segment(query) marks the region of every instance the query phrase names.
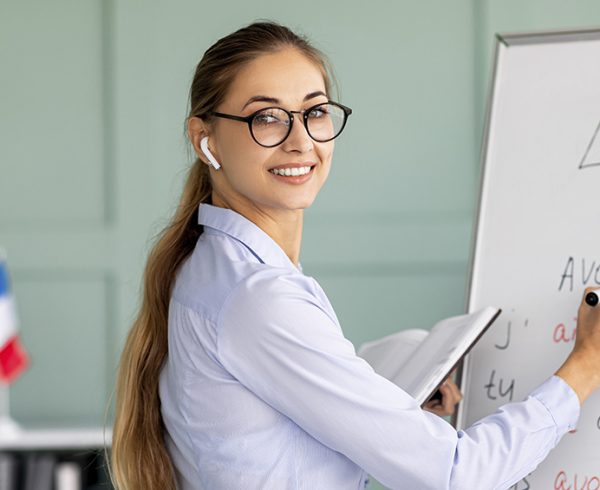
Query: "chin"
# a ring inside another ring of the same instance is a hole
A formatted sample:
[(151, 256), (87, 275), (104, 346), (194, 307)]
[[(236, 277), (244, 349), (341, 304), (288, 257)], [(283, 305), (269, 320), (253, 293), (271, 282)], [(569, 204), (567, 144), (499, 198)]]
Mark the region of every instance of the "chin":
[(311, 206), (315, 200), (316, 196), (311, 196), (313, 197), (308, 197), (301, 199), (294, 200), (293, 202), (289, 201), (285, 204), (284, 208), (291, 210), (303, 210)]

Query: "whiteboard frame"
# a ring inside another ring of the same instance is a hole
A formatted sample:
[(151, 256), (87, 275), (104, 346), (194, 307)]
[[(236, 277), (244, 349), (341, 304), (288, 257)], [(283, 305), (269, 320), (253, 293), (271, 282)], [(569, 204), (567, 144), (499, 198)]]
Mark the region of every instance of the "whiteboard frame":
[[(493, 60), (489, 93), (486, 103), (485, 121), (482, 145), (480, 155), (480, 164), (481, 172), (479, 182), (479, 190), (476, 208), (475, 220), (473, 224), (470, 251), (469, 269), (467, 286), (465, 312), (470, 312), (472, 304), (475, 264), (478, 257), (478, 245), (480, 241), (480, 219), (483, 213), (483, 198), (485, 194), (489, 139), (489, 133), (494, 112), (493, 108), (497, 89), (497, 78), (502, 51), (513, 46), (536, 44), (574, 42), (600, 39), (600, 27), (577, 30), (570, 29), (546, 31), (499, 34), (495, 35), (496, 41)], [(468, 385), (469, 359), (466, 355), (459, 369), (457, 378), (459, 387), (463, 393), (465, 402), (468, 396), (466, 389)], [(463, 400), (459, 405), (455, 416), (452, 421), (454, 426), (458, 429), (464, 428), (464, 407), (465, 403)]]

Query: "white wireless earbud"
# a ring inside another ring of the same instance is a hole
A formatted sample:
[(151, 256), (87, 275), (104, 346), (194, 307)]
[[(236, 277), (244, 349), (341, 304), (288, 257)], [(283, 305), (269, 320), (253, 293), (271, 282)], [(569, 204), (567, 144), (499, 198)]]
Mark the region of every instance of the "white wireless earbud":
[(209, 161), (211, 165), (216, 169), (214, 170), (218, 170), (221, 166), (210, 151), (208, 147), (208, 137), (205, 137), (201, 139), (200, 144), (201, 149)]

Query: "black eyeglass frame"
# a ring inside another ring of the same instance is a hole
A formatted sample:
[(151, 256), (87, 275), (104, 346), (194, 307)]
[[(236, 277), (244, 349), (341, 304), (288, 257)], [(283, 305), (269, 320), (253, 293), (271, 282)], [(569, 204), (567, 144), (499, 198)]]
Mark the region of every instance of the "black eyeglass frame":
[[(251, 135), (254, 141), (262, 147), (271, 148), (282, 144), (288, 137), (292, 129), (294, 121), (294, 114), (302, 114), (303, 120), (303, 124), (308, 134), (313, 140), (321, 143), (333, 140), (341, 134), (347, 122), (348, 118), (352, 113), (352, 109), (337, 102), (331, 101), (322, 102), (301, 111), (290, 111), (277, 106), (271, 106), (262, 108), (245, 117), (228, 114), (213, 111), (209, 111), (205, 114), (247, 123)], [(272, 145), (264, 145), (257, 140), (253, 132), (252, 127), (253, 120), (258, 114), (267, 109), (276, 109), (284, 111), (288, 116), (290, 121), (287, 133), (280, 142)], [(321, 140), (314, 138), (308, 127), (308, 114), (314, 109), (326, 104), (330, 104), (338, 107), (342, 109), (344, 113), (344, 119), (341, 127), (337, 134), (330, 139)]]

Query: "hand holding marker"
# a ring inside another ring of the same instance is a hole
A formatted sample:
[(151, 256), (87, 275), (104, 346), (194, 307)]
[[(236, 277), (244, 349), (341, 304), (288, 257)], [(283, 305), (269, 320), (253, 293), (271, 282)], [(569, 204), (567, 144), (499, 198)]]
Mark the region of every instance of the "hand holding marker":
[(581, 404), (596, 390), (600, 388), (600, 305), (600, 289), (593, 289), (588, 287), (583, 294), (577, 314), (577, 326), (575, 346), (563, 364), (555, 373), (570, 385), (577, 394)]

